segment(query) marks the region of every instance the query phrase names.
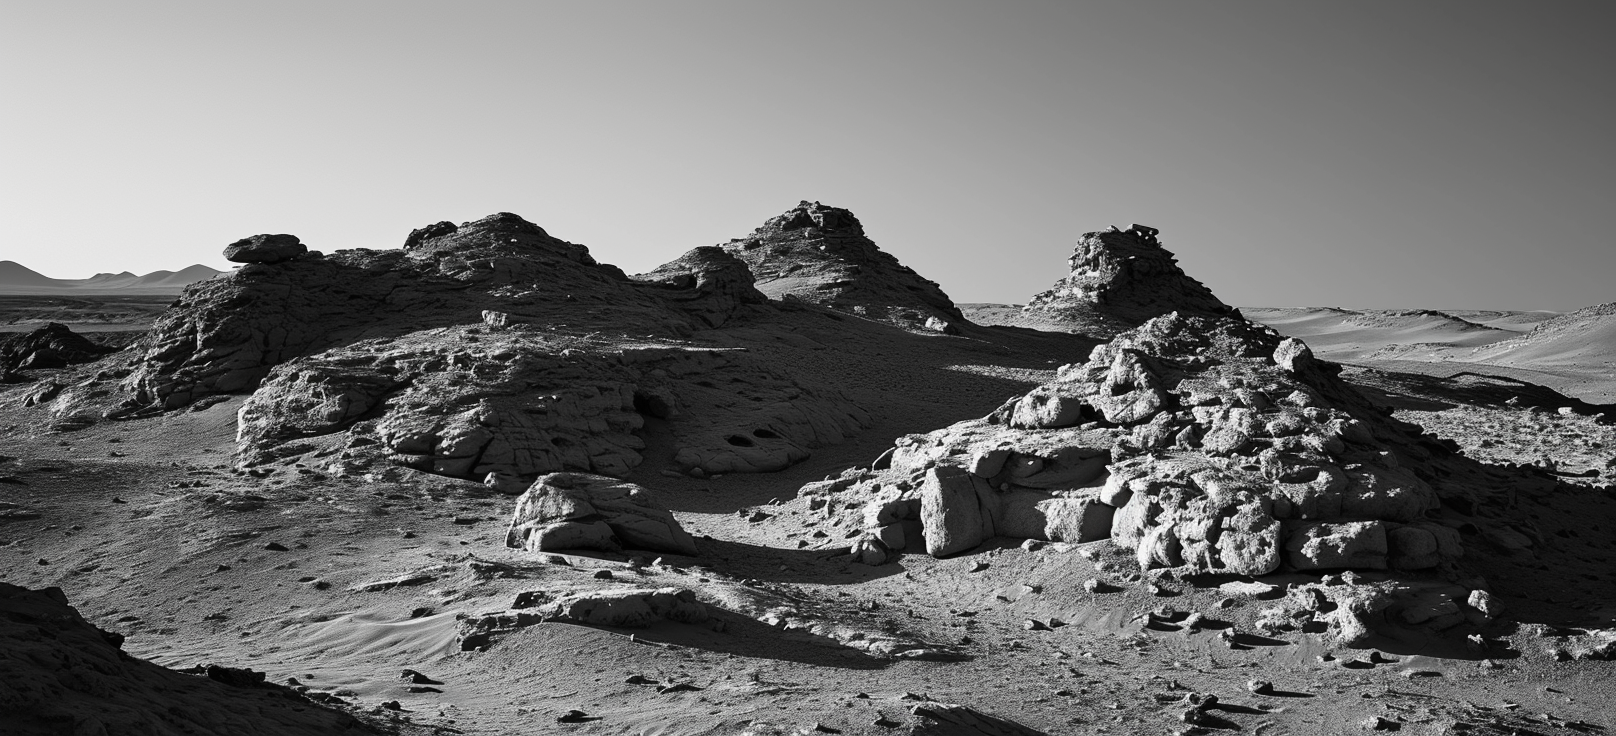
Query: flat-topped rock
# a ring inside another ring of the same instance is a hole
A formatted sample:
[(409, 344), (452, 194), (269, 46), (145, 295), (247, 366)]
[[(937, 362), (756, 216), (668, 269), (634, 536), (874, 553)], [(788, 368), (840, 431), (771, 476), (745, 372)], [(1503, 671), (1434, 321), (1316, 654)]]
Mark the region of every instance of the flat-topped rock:
[(272, 264), (290, 260), (307, 253), (308, 249), (296, 236), (285, 234), (261, 234), (239, 240), (227, 246), (223, 252), (224, 257), (231, 262), (247, 264)]

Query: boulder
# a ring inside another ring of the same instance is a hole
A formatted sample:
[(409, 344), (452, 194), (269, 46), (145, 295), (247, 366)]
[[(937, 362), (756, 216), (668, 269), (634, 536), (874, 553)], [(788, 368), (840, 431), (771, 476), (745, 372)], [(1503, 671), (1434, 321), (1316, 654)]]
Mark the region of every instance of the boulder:
[(587, 549), (615, 552), (628, 548), (667, 552), (684, 555), (697, 555), (695, 542), (666, 509), (655, 503), (648, 490), (638, 485), (600, 476), (577, 473), (553, 473), (541, 477), (517, 500), (506, 542), (507, 546), (536, 552)]
[(664, 287), (669, 300), (711, 328), (720, 327), (745, 305), (766, 303), (769, 298), (756, 288), (753, 276), (746, 263), (722, 248), (715, 246), (705, 246), (694, 249), (675, 261), (665, 264), (650, 272), (634, 276), (634, 280)]
[(224, 249), (223, 254), (226, 260), (236, 263), (251, 264), (273, 264), (291, 260), (308, 252), (307, 248), (296, 236), (284, 234), (261, 234), (242, 239), (230, 244)]
[(928, 470), (921, 487), (921, 515), (926, 543), (926, 551), (933, 556), (944, 556), (975, 548), (994, 535), (992, 513), (983, 503), (992, 497), (993, 491), (984, 480), (956, 466), (938, 465)]

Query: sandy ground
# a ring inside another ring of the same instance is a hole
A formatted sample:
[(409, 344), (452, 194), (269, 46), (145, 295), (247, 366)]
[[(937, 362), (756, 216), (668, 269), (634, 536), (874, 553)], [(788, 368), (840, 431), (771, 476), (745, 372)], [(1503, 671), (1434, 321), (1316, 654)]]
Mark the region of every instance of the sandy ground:
[[(449, 734), (956, 733), (910, 711), (928, 700), (959, 703), (1049, 734), (1206, 732), (1359, 733), (1377, 716), (1410, 733), (1599, 733), (1616, 725), (1616, 662), (1558, 661), (1548, 654), (1559, 626), (1614, 625), (1616, 499), (1588, 484), (1607, 477), (1616, 436), (1590, 419), (1508, 408), (1400, 409), (1401, 413), (1485, 459), (1528, 461), (1547, 454), (1564, 468), (1602, 473), (1572, 490), (1524, 497), (1511, 513), (1533, 521), (1543, 543), (1528, 552), (1476, 547), (1490, 582), (1525, 623), (1498, 622), (1479, 652), (1445, 641), (1382, 641), (1374, 649), (1340, 650), (1317, 632), (1258, 635), (1253, 623), (1272, 601), (1222, 591), (1222, 580), (1147, 578), (1110, 542), (1028, 548), (1004, 539), (950, 560), (911, 554), (876, 568), (849, 561), (842, 530), (817, 528), (797, 487), (873, 459), (897, 437), (981, 415), (1089, 353), (1091, 339), (1010, 328), (968, 329), (963, 336), (917, 335), (871, 325), (829, 325), (808, 315), (766, 355), (836, 379), (881, 420), (862, 434), (781, 473), (698, 479), (665, 475), (673, 451), (655, 422), (646, 428), (647, 460), (629, 478), (650, 487), (699, 541), (697, 557), (537, 556), (503, 547), (504, 528), (514, 502), (479, 485), (406, 471), (370, 478), (329, 478), (311, 461), (256, 477), (231, 470), (237, 400), (145, 420), (102, 423), (77, 432), (50, 432), (36, 411), (15, 409), (0, 418), (0, 500), (30, 512), (0, 523), (0, 569), (9, 583), (60, 587), (92, 623), (128, 635), (125, 651), (174, 668), (215, 662), (267, 671), (272, 680), (335, 695), (360, 712)], [(665, 623), (634, 631), (542, 623), (477, 642), (461, 635), (462, 619), (508, 607), (519, 592), (541, 587), (598, 585), (602, 569), (617, 583), (689, 587), (723, 610), (714, 626)], [(902, 639), (957, 653), (957, 662), (876, 658), (848, 644), (856, 637)], [(1204, 724), (1185, 723), (1186, 697), (1208, 692), (1221, 699)], [(1180, 626), (1189, 611), (1212, 611), (1201, 628)], [(816, 621), (853, 634), (833, 638), (808, 631)], [(592, 719), (563, 725), (556, 717), (576, 708)], [(1114, 582), (1113, 592), (1089, 593), (1090, 577)], [(1319, 575), (1269, 578), (1278, 585), (1319, 581)], [(401, 681), (408, 668), (440, 684)], [(1251, 679), (1274, 683), (1265, 695), (1248, 690)]]

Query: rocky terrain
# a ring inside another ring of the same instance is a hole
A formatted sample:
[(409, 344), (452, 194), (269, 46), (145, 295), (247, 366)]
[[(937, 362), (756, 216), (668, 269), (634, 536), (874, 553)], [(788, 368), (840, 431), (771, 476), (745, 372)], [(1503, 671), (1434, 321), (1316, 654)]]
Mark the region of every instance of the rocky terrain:
[[(734, 242), (696, 248), (652, 271), (632, 276), (511, 213), (415, 229), (397, 250), (313, 250), (294, 235), (252, 235), (224, 249), (239, 270), (194, 284), (127, 346), (97, 344), (58, 324), (0, 343), (0, 565), (5, 571), (0, 724), (20, 733), (818, 733), (1015, 734), (1217, 732), (1601, 733), (1616, 723), (1616, 543), (1616, 406), (1501, 371), (1597, 371), (1603, 311), (1540, 320), (1500, 312), (1342, 312), (1339, 319), (1232, 308), (1180, 269), (1152, 227), (1085, 233), (1054, 286), (1021, 307), (962, 305), (875, 245), (851, 211), (805, 201)], [(1449, 334), (1443, 350), (1495, 350), (1522, 357), (1463, 372), (1405, 351), (1376, 363), (1361, 352), (1344, 368), (1309, 335)], [(1586, 336), (1599, 349), (1542, 348)]]

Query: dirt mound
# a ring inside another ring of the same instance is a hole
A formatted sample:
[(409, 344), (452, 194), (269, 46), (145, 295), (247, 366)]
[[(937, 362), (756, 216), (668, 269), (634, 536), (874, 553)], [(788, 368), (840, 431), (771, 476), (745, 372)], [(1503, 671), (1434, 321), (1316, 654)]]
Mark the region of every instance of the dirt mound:
[(1035, 295), (1021, 311), (1024, 321), (1096, 335), (1111, 335), (1172, 311), (1188, 314), (1225, 315), (1236, 311), (1221, 302), (1204, 285), (1182, 272), (1174, 256), (1160, 244), (1157, 229), (1137, 224), (1125, 231), (1112, 227), (1106, 231), (1085, 233), (1068, 261), (1071, 273), (1050, 289)]
[(60, 589), (32, 590), (0, 582), (0, 731), (14, 735), (159, 733), (291, 735), (381, 732), (342, 711), (321, 706), (289, 688), (264, 683), (263, 673), (212, 665), (185, 675), (127, 655), (120, 649), (124, 637), (92, 626), (71, 607)]
[(861, 223), (850, 211), (803, 200), (799, 205), (768, 221), (748, 236), (725, 244), (721, 247), (747, 264), (762, 292), (774, 299), (793, 298), (872, 318), (952, 333), (954, 323), (964, 320), (960, 310), (935, 282), (926, 279), (879, 248), (865, 234)]

